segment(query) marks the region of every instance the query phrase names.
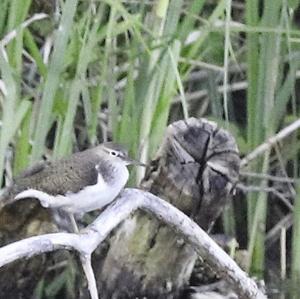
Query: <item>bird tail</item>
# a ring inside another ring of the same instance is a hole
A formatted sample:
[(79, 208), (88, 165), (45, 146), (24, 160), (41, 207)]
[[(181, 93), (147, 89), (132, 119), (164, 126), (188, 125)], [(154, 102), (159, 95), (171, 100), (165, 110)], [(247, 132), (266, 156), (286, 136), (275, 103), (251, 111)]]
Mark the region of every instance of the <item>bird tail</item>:
[(0, 210), (5, 206), (14, 202), (15, 200), (16, 202), (15, 198), (16, 194), (20, 192), (16, 192), (17, 190), (12, 186), (9, 187), (6, 187), (0, 190)]
[(5, 188), (0, 190), (0, 209), (2, 209), (2, 208), (5, 204), (5, 203), (9, 197), (9, 193), (10, 193), (9, 189), (11, 188), (7, 187)]

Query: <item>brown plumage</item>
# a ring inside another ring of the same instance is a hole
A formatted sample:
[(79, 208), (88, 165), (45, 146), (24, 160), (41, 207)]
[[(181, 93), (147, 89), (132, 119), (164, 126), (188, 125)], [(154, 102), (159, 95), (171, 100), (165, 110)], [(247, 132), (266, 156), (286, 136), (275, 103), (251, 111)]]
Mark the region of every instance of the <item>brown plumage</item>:
[(100, 157), (91, 150), (77, 153), (68, 158), (55, 161), (40, 162), (27, 169), (17, 177), (14, 179), (14, 183), (11, 189), (11, 195), (15, 195), (20, 192), (30, 188), (42, 191), (51, 195), (55, 195), (59, 194), (63, 195), (68, 192), (77, 192), (86, 186), (96, 184), (97, 180), (97, 172), (95, 168), (95, 165), (100, 162)]

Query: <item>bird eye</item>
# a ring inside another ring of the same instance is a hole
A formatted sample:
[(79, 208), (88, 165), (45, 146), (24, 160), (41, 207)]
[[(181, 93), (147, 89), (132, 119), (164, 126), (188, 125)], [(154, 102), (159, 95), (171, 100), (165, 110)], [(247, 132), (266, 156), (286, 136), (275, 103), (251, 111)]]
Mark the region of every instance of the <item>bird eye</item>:
[(112, 156), (117, 156), (117, 152), (113, 151), (110, 152)]

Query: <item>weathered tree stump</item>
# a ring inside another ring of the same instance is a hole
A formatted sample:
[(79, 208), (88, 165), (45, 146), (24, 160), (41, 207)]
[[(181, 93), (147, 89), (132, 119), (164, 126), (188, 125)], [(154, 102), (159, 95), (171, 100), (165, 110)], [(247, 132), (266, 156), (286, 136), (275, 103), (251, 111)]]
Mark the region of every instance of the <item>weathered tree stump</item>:
[[(235, 182), (238, 178), (239, 166), (240, 161), (236, 144), (234, 138), (226, 131), (217, 127), (215, 123), (191, 118), (186, 121), (179, 121), (172, 124), (168, 127), (164, 140), (155, 158), (147, 169), (146, 175), (140, 186), (145, 189), (167, 200), (195, 220), (202, 228), (209, 230), (224, 207)], [(129, 219), (124, 222), (111, 239), (109, 248), (101, 266), (96, 270), (102, 298), (143, 298), (177, 298), (183, 287), (188, 283), (196, 258), (195, 251), (166, 226), (142, 212), (138, 212)]]

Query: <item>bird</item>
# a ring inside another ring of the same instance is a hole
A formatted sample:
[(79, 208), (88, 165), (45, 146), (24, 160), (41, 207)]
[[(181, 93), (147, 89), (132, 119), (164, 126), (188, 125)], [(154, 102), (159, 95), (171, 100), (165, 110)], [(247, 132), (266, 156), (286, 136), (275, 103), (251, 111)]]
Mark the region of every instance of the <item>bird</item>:
[(55, 209), (65, 212), (72, 216), (77, 215), (81, 216), (88, 212), (101, 209), (113, 201), (124, 187), (128, 180), (129, 176), (128, 165), (134, 165), (145, 166), (145, 164), (133, 159), (128, 156), (128, 151), (122, 146), (116, 143), (110, 142), (105, 142), (93, 148), (73, 154), (69, 157), (51, 161), (38, 162), (24, 171), (14, 179), (12, 185), (6, 189), (4, 193), (0, 196), (0, 201), (5, 199), (12, 202), (18, 200), (26, 198), (34, 198), (38, 199), (43, 207)]

